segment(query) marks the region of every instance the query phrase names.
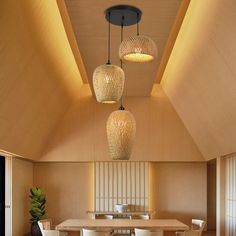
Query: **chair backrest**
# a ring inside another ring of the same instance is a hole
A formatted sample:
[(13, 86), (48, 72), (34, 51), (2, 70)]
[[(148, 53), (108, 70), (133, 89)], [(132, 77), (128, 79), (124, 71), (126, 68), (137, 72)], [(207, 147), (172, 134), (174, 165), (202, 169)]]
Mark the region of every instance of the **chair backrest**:
[(135, 228), (135, 236), (163, 236), (163, 232), (162, 230), (152, 231), (145, 229), (143, 229)]
[(192, 228), (193, 230), (196, 229), (202, 232), (205, 226), (205, 221), (198, 219), (192, 219)]
[(108, 231), (99, 231), (87, 229), (82, 229), (82, 235), (85, 236), (110, 236), (110, 233), (112, 232)]
[(112, 220), (113, 219), (113, 215), (97, 215), (96, 214), (95, 219), (107, 219)]
[(192, 219), (192, 222), (191, 229), (183, 232), (176, 232), (176, 236), (201, 236), (202, 234), (202, 232), (205, 226), (205, 221), (198, 219)]
[(140, 215), (131, 215), (131, 219), (138, 219), (149, 220), (150, 218), (151, 217), (147, 214), (144, 214)]
[[(51, 229), (51, 224), (52, 226), (51, 221), (51, 219), (46, 219), (38, 221), (38, 224), (41, 232), (43, 236), (45, 236), (47, 231), (50, 231)], [(49, 235), (48, 233), (47, 235)]]
[(38, 220), (38, 225), (40, 229), (40, 230), (42, 234), (43, 228), (43, 224), (39, 221)]
[(38, 224), (41, 231), (44, 230), (51, 230), (51, 224), (52, 226), (51, 221), (51, 219), (46, 219), (38, 221)]

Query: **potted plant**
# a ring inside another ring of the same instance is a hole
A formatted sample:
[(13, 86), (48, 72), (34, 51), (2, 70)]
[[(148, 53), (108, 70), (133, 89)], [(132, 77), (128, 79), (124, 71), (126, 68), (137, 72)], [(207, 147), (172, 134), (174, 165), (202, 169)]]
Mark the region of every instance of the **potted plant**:
[(37, 222), (42, 219), (46, 212), (45, 211), (45, 206), (46, 200), (44, 190), (40, 188), (36, 187), (32, 187), (30, 190), (30, 210), (29, 212), (31, 216), (30, 222), (31, 220), (31, 236), (42, 236), (40, 229)]

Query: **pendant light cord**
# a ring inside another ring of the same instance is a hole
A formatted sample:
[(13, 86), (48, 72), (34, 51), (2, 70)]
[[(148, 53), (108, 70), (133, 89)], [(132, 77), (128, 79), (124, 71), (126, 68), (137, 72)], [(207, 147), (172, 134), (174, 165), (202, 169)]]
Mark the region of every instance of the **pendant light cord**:
[[(123, 32), (124, 22), (123, 24), (124, 20), (124, 16), (122, 16), (121, 25), (121, 44), (123, 40)], [(120, 61), (120, 67), (123, 68), (123, 62), (121, 58)]]
[[(124, 22), (123, 24), (124, 20), (124, 16), (122, 16), (121, 27), (121, 44), (123, 40), (123, 32)], [(123, 105), (123, 96), (122, 94), (120, 101), (121, 104), (120, 105), (119, 110), (125, 110), (124, 106)], [(120, 67), (123, 68), (123, 62), (121, 58), (120, 61)]]
[(110, 37), (110, 19), (111, 13), (110, 12), (108, 13), (109, 15), (108, 30), (108, 59), (107, 64), (111, 64), (110, 59), (110, 47), (111, 43), (110, 40), (111, 42)]
[(137, 36), (139, 36), (139, 13), (137, 13)]
[(125, 110), (125, 107), (123, 105), (123, 97), (122, 95), (120, 100), (121, 102), (119, 109), (120, 110)]

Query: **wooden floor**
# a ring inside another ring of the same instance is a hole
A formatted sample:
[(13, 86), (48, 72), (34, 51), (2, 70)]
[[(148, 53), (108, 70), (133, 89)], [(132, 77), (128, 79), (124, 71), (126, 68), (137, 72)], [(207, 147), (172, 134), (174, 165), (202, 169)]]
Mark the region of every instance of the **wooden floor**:
[[(202, 236), (216, 236), (216, 232), (214, 231), (207, 231), (203, 232)], [(175, 236), (175, 232), (166, 232), (165, 231), (164, 236)], [(68, 236), (79, 236), (79, 233), (69, 233)]]
[(208, 232), (203, 232), (203, 236), (216, 236), (216, 231), (206, 231)]
[[(214, 231), (204, 231), (202, 234), (202, 236), (216, 236), (216, 232)], [(175, 232), (166, 232), (165, 231), (164, 236), (175, 236)]]
[[(202, 235), (203, 236), (216, 236), (216, 232), (214, 231), (204, 231)], [(175, 236), (175, 232), (166, 232), (165, 231), (164, 236)]]

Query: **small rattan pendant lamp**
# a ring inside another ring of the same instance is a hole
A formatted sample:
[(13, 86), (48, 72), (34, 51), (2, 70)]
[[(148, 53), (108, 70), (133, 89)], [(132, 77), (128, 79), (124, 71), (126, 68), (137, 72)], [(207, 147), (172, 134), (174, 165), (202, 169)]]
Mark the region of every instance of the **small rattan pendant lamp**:
[(123, 93), (125, 77), (124, 71), (119, 67), (115, 65), (112, 65), (110, 61), (110, 46), (111, 48), (110, 41), (110, 13), (109, 11), (108, 30), (108, 60), (106, 64), (97, 67), (94, 72), (93, 75), (93, 86), (96, 98), (98, 102), (105, 103), (115, 103), (119, 101)]
[(149, 62), (153, 60), (157, 57), (157, 50), (155, 42), (149, 37), (143, 35), (139, 35), (139, 12), (137, 12), (137, 35), (135, 36), (131, 36), (123, 40), (119, 48), (119, 55), (121, 60), (129, 61), (134, 62)]

